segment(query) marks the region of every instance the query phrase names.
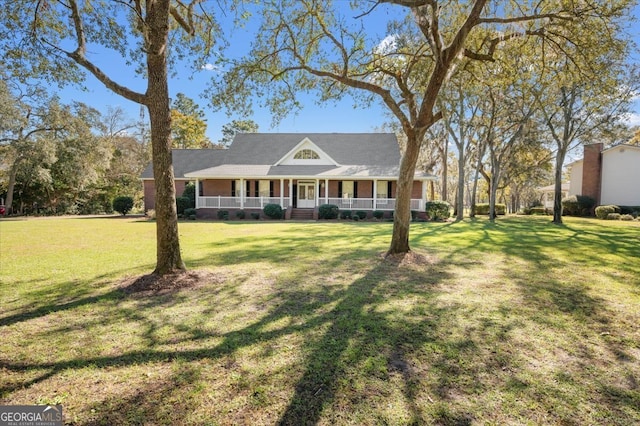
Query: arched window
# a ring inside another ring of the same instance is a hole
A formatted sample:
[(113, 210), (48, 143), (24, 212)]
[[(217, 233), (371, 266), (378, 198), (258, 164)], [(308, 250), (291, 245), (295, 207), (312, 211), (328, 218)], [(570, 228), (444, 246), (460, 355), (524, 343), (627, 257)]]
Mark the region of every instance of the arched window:
[(314, 151), (310, 149), (302, 149), (295, 154), (294, 159), (309, 160), (315, 160), (320, 159), (320, 156)]

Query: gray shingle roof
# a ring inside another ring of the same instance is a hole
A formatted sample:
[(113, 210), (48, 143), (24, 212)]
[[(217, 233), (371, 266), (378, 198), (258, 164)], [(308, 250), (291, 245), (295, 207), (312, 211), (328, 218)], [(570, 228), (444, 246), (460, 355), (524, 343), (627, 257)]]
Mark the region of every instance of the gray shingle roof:
[(400, 152), (395, 134), (391, 133), (241, 133), (236, 135), (227, 155), (225, 164), (266, 164), (273, 165), (290, 151), (306, 137), (310, 140), (339, 164), (354, 165), (367, 165), (398, 166), (400, 159)]
[[(398, 175), (400, 158), (400, 154), (396, 136), (391, 133), (239, 133), (235, 137), (229, 149), (223, 150), (201, 149), (173, 149), (173, 162), (175, 178), (180, 179), (202, 177), (238, 177), (283, 176), (328, 177), (334, 176), (369, 177), (394, 177)], [(306, 138), (312, 142), (340, 165), (274, 165)], [(141, 175), (142, 179), (153, 179), (152, 168), (150, 164)], [(424, 173), (416, 173), (416, 177), (432, 178)]]
[[(172, 154), (175, 179), (184, 179), (186, 173), (198, 170), (204, 169), (223, 164), (226, 155), (229, 150), (209, 149), (173, 149)], [(149, 164), (142, 173), (141, 179), (153, 179), (153, 171), (152, 164)]]

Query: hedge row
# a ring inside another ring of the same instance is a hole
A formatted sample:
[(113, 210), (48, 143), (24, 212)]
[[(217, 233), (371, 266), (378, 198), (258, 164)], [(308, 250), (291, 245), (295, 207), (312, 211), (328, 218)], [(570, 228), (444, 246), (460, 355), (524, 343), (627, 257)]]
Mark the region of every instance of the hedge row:
[(563, 215), (572, 216), (591, 216), (592, 210), (596, 203), (592, 197), (580, 195), (572, 195), (574, 196), (567, 197), (562, 200)]
[(595, 212), (597, 218), (605, 220), (620, 220), (631, 221), (640, 216), (640, 206), (627, 206), (607, 205), (604, 205), (596, 207)]
[[(490, 207), (489, 203), (479, 203), (475, 205), (474, 214), (477, 215), (489, 215)], [(501, 204), (495, 203), (495, 213), (498, 215), (506, 215), (506, 204)]]

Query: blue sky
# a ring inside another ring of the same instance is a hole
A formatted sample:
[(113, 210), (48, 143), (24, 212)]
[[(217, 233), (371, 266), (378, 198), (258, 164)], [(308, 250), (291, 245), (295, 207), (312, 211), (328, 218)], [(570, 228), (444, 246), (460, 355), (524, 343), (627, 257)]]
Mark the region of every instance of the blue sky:
[[(389, 120), (382, 107), (376, 106), (366, 109), (358, 108), (354, 101), (348, 97), (339, 102), (320, 105), (316, 102), (314, 97), (302, 97), (303, 109), (296, 114), (291, 114), (273, 128), (271, 114), (266, 110), (256, 109), (252, 119), (258, 123), (261, 132), (371, 132), (379, 128), (384, 122)], [(171, 78), (169, 85), (171, 97), (180, 92), (195, 100), (205, 112), (208, 126), (207, 134), (212, 141), (218, 141), (221, 136), (221, 127), (232, 120), (241, 117), (229, 116), (224, 112), (214, 113), (207, 105), (208, 101), (201, 97), (210, 78), (218, 76), (216, 69), (202, 69), (193, 73), (187, 69), (177, 77)], [(68, 87), (59, 93), (65, 102), (73, 100), (84, 102), (105, 113), (109, 107), (121, 107), (133, 121), (137, 121), (140, 113), (140, 106), (113, 93), (91, 76), (87, 76), (85, 83), (86, 91), (73, 87)], [(124, 64), (122, 58), (111, 52), (95, 49), (88, 54), (109, 75), (119, 83), (139, 91), (144, 91), (144, 83), (133, 74)], [(246, 47), (249, 42), (250, 31), (236, 31), (233, 37), (234, 42)], [(640, 126), (640, 97), (634, 103), (634, 111), (630, 119), (632, 124)], [(632, 34), (640, 46), (640, 28), (637, 22)], [(640, 19), (640, 5), (634, 8), (634, 16)], [(640, 63), (640, 52), (636, 52), (632, 60)], [(380, 25), (380, 30), (384, 31), (384, 25)]]

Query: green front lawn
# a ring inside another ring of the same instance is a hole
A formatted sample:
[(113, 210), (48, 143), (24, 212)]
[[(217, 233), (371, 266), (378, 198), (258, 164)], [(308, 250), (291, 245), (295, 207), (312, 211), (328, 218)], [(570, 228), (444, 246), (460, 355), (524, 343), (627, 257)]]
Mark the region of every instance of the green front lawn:
[(613, 222), (567, 218), (564, 226), (551, 225), (548, 218), (506, 217), (493, 224), (483, 219), (458, 223), (415, 223), (410, 231), (415, 255), (384, 261), (382, 255), (390, 242), (391, 223), (180, 222), (182, 253), (191, 273), (179, 279), (180, 289), (131, 292), (142, 287), (155, 262), (155, 223), (137, 219), (91, 219), (69, 218), (0, 221), (0, 404), (62, 404), (67, 422), (75, 424), (292, 424), (440, 424), (444, 425), (497, 424), (627, 425), (640, 423), (640, 222)]

